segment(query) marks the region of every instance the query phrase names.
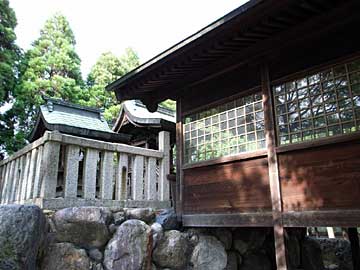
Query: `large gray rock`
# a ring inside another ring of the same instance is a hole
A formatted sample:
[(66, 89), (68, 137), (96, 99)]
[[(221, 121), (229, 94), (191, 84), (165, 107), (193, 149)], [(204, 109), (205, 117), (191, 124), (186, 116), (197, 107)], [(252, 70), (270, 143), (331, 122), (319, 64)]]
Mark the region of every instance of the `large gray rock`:
[(30, 270), (35, 269), (35, 265), (38, 253), (46, 237), (46, 219), (39, 207), (35, 206), (11, 205), (6, 205), (4, 206), (0, 206), (0, 269), (23, 270)]
[(159, 223), (153, 223), (151, 226), (151, 231), (153, 242), (153, 247), (154, 249), (159, 242), (160, 242), (164, 235), (164, 231), (162, 227)]
[(99, 248), (103, 247), (108, 241), (110, 237), (110, 234), (107, 226), (111, 219), (111, 213), (107, 208), (97, 207), (75, 207), (71, 208), (68, 208), (57, 211), (53, 217), (57, 232), (57, 240), (60, 242), (68, 242), (73, 243), (78, 246), (90, 249), (94, 247)]
[(224, 247), (220, 241), (213, 236), (200, 235), (199, 240), (197, 244), (194, 248), (191, 258), (191, 264), (193, 267), (193, 269), (200, 270), (222, 270), (226, 268), (227, 262), (227, 255)]
[(155, 219), (155, 213), (154, 209), (150, 208), (137, 208), (133, 209), (125, 209), (126, 220), (127, 219), (137, 219), (149, 224), (150, 223), (152, 223)]
[(217, 238), (220, 242), (221, 241), (224, 246), (226, 250), (230, 250), (232, 246), (232, 233), (230, 229), (222, 228), (218, 228), (214, 230), (213, 233)]
[(247, 254), (243, 259), (243, 261), (242, 265), (238, 268), (241, 270), (270, 270), (272, 269), (270, 260), (269, 259), (266, 255), (267, 254), (259, 253), (250, 253), (252, 254)]
[(117, 212), (113, 214), (114, 224), (116, 225), (120, 225), (126, 220), (125, 213), (124, 211), (120, 211), (118, 212)]
[(185, 235), (180, 232), (175, 230), (165, 232), (164, 236), (157, 246), (153, 252), (153, 260), (157, 266), (164, 268), (179, 269), (184, 269), (188, 261), (188, 257), (191, 251), (190, 246)]
[(302, 255), (302, 261), (304, 270), (321, 270), (325, 269), (323, 262), (322, 255), (322, 253), (320, 245), (316, 240), (309, 237), (306, 237), (302, 242), (302, 247), (301, 251)]
[(172, 208), (171, 208), (163, 210), (160, 214), (159, 213), (156, 217), (156, 222), (160, 224), (164, 229), (165, 230), (176, 230), (180, 229), (181, 225), (182, 224), (178, 221), (177, 216), (174, 209)]
[(193, 246), (197, 245), (198, 241), (199, 241), (200, 235), (211, 235), (208, 229), (206, 228), (189, 228), (191, 229), (187, 229), (185, 232), (190, 243)]
[(99, 250), (95, 248), (94, 248), (88, 251), (88, 253), (89, 257), (96, 262), (98, 262), (98, 263), (102, 261), (103, 257), (103, 255), (100, 250)]
[(69, 243), (54, 243), (49, 249), (44, 258), (42, 262), (41, 269), (44, 270), (87, 270), (91, 269), (92, 265), (91, 261), (87, 255), (85, 249), (77, 249), (73, 244)]
[(227, 265), (225, 269), (226, 270), (236, 270), (238, 269), (239, 261), (239, 257), (241, 263), (241, 256), (236, 252), (230, 251), (229, 253), (228, 251), (227, 261)]
[(322, 254), (324, 265), (326, 268), (330, 269), (353, 270), (352, 259), (351, 246), (349, 241), (344, 239), (315, 238), (315, 239), (320, 245), (322, 250)]
[(150, 236), (151, 238), (151, 230), (149, 226), (142, 221), (138, 220), (129, 220), (123, 223), (122, 223), (106, 247), (104, 255), (104, 266), (106, 270), (140, 270), (146, 267), (150, 253), (151, 245)]
[(233, 248), (237, 251), (242, 255), (250, 251), (252, 251), (260, 249), (264, 243), (268, 233), (268, 229), (262, 228), (239, 228), (234, 232), (233, 237)]

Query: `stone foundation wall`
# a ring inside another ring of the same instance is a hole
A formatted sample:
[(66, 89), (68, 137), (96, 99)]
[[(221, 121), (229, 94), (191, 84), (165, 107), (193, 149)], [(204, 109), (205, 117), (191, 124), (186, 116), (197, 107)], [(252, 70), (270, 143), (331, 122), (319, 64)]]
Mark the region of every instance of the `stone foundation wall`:
[[(37, 206), (27, 206), (12, 205), (0, 207), (0, 269), (83, 270), (188, 270), (192, 269), (201, 270), (269, 270), (276, 269), (272, 228), (182, 228), (176, 219), (174, 211), (170, 209), (157, 212), (149, 208), (133, 209), (92, 207), (66, 208), (56, 212), (50, 211), (41, 211)], [(288, 254), (288, 263), (291, 269), (318, 270), (325, 269), (321, 257), (321, 250), (319, 242), (305, 236), (302, 230), (288, 230), (287, 240)]]

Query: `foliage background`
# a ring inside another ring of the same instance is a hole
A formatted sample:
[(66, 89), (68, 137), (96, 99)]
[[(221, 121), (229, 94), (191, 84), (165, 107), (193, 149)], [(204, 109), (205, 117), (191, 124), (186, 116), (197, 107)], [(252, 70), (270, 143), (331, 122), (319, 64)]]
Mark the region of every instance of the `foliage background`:
[[(0, 0), (0, 108), (9, 107), (5, 110), (0, 110), (0, 159), (4, 158), (5, 153), (11, 154), (24, 146), (35, 122), (39, 107), (44, 101), (44, 97), (58, 98), (70, 102), (82, 105), (100, 108), (104, 110), (104, 116), (110, 125), (116, 120), (121, 106), (116, 99), (114, 93), (105, 91), (105, 86), (138, 66), (140, 62), (138, 55), (133, 49), (129, 48), (121, 55), (117, 56), (110, 52), (105, 52), (101, 54), (84, 81), (81, 72), (81, 60), (76, 52), (76, 38), (66, 17), (58, 13), (47, 20), (41, 30), (38, 38), (34, 40), (30, 49), (24, 52), (16, 45), (16, 37), (14, 30), (16, 23), (16, 17), (14, 12), (9, 6), (9, 0)], [(169, 108), (175, 109), (175, 102), (168, 100), (162, 104)]]

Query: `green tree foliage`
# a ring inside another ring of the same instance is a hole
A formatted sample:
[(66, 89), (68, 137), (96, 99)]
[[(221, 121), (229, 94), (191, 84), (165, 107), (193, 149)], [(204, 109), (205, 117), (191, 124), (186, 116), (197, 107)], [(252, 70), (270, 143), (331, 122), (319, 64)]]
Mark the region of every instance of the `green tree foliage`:
[(87, 85), (88, 89), (85, 93), (81, 102), (82, 104), (104, 109), (104, 116), (107, 121), (112, 122), (118, 115), (120, 108), (120, 106), (117, 101), (113, 92), (109, 92), (105, 90), (106, 85), (116, 80), (139, 65), (139, 59), (136, 53), (132, 49), (128, 48), (122, 56), (118, 57), (110, 52), (103, 53), (92, 68), (87, 79)]
[(16, 36), (14, 32), (14, 29), (17, 23), (16, 17), (14, 12), (9, 6), (8, 0), (0, 0), (0, 107), (8, 100), (15, 85), (16, 81), (16, 65), (20, 55), (20, 51), (16, 44), (15, 45)]
[[(15, 43), (16, 37), (14, 30), (17, 23), (15, 12), (10, 8), (8, 0), (0, 0), (0, 108), (7, 102), (11, 102), (11, 98), (17, 81), (18, 65), (21, 55), (20, 49), (18, 47)], [(13, 145), (16, 143), (13, 137), (13, 125), (12, 121), (13, 115), (9, 112), (0, 113), (0, 160), (4, 157), (5, 148), (9, 145)]]
[[(75, 50), (75, 38), (68, 22), (64, 16), (60, 14), (56, 14), (45, 22), (44, 28), (40, 32), (40, 37), (32, 44), (32, 48), (27, 51), (21, 69), (19, 82), (15, 92), (15, 101), (12, 110), (17, 129), (19, 139), (24, 143), (32, 128), (39, 105), (43, 103), (43, 96), (59, 98), (71, 102), (78, 102), (82, 94), (83, 83), (80, 70), (80, 59)], [(16, 149), (9, 149), (10, 151)]]
[(164, 101), (160, 104), (163, 106), (167, 108), (175, 111), (176, 109), (176, 102), (174, 100), (168, 99)]

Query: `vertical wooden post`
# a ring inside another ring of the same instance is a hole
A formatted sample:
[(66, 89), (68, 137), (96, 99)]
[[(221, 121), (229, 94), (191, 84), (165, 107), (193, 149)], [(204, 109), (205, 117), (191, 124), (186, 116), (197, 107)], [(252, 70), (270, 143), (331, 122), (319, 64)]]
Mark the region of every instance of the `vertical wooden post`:
[(132, 199), (135, 200), (143, 200), (143, 182), (144, 162), (144, 157), (137, 154), (134, 158), (132, 174)]
[(275, 123), (274, 118), (273, 103), (271, 99), (272, 96), (270, 84), (269, 71), (267, 65), (263, 65), (261, 68), (261, 78), (264, 113), (266, 137), (266, 141), (268, 160), (270, 189), (271, 195), (272, 207), (274, 230), (275, 246), (277, 269), (280, 270), (287, 270), (284, 229), (282, 219), (282, 206), (280, 182), (278, 164), (276, 150)]
[(43, 170), (44, 170), (41, 181), (41, 193), (40, 197), (45, 198), (55, 198), (56, 196), (57, 178), (58, 174), (58, 170), (60, 150), (60, 142), (49, 141), (45, 143), (43, 151)]
[(156, 158), (149, 157), (146, 166), (145, 186), (145, 199), (148, 200), (155, 200), (157, 199), (156, 186)]
[(118, 165), (116, 180), (116, 186), (115, 199), (118, 200), (126, 200), (128, 196), (127, 191), (127, 185), (128, 165), (128, 155), (126, 154), (121, 153), (119, 158)]
[(333, 239), (331, 238), (335, 238), (334, 230), (333, 227), (327, 227), (328, 238)]
[(83, 190), (84, 198), (87, 199), (95, 199), (96, 191), (96, 182), (97, 162), (99, 154), (98, 150), (88, 148), (85, 155), (83, 169)]
[(180, 97), (177, 101), (176, 106), (176, 197), (175, 208), (177, 215), (179, 221), (181, 221), (183, 208), (182, 209), (183, 193), (183, 172), (182, 168), (183, 162), (183, 136), (182, 113), (182, 102)]
[(101, 158), (100, 171), (100, 198), (102, 199), (111, 200), (113, 195), (113, 188), (114, 166), (114, 161), (113, 163), (114, 156), (114, 152), (104, 151), (102, 154)]
[(351, 245), (352, 257), (353, 265), (353, 269), (355, 270), (359, 270), (360, 268), (360, 256), (359, 239), (358, 232), (356, 227), (352, 228), (348, 228), (348, 234)]
[(170, 133), (166, 131), (161, 131), (159, 134), (159, 151), (162, 151), (164, 155), (160, 162), (160, 167), (159, 188), (159, 198), (157, 198), (161, 201), (169, 200), (170, 196), (170, 192), (169, 183), (167, 176), (170, 172)]
[(65, 158), (64, 175), (64, 179), (65, 183), (64, 188), (64, 196), (65, 198), (69, 197), (76, 198), (77, 196), (78, 179), (79, 161), (79, 156), (80, 150), (79, 146), (73, 145), (67, 145), (66, 148)]

